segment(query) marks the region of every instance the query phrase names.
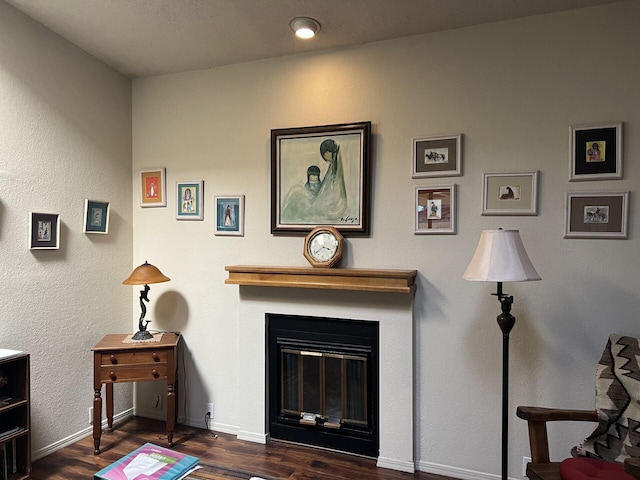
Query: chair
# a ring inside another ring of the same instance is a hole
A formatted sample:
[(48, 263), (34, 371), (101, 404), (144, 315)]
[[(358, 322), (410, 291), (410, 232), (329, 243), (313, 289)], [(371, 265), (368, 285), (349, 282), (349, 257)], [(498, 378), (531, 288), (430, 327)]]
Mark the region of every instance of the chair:
[[(529, 480), (586, 480), (590, 479), (613, 480), (640, 480), (640, 433), (635, 431), (640, 424), (640, 367), (636, 359), (640, 352), (639, 340), (635, 338), (611, 335), (598, 366), (596, 377), (596, 410), (578, 410), (523, 406), (517, 408), (517, 416), (527, 421), (532, 462), (527, 465), (526, 473)], [(572, 457), (559, 462), (550, 462), (547, 429), (547, 423), (553, 421), (589, 421), (598, 423), (597, 429), (580, 445), (571, 450)]]

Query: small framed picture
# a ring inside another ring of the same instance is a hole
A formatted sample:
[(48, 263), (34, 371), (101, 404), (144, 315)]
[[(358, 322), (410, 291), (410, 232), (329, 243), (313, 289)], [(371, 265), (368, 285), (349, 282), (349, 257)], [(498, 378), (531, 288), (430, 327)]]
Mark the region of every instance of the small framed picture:
[(455, 234), (455, 194), (456, 184), (452, 185), (447, 185), (423, 187), (417, 187), (415, 190), (415, 227), (414, 234)]
[(84, 209), (84, 220), (83, 233), (108, 234), (110, 204), (107, 202), (103, 202), (86, 199)]
[(626, 239), (628, 235), (628, 192), (621, 192), (617, 193), (566, 193), (565, 238), (609, 238)]
[(177, 214), (176, 218), (179, 220), (203, 220), (203, 186), (204, 182), (201, 180), (200, 181), (184, 182), (177, 182)]
[(165, 168), (154, 168), (150, 169), (144, 169), (140, 171), (140, 181), (141, 207), (166, 207), (166, 191)]
[(487, 172), (483, 173), (482, 215), (537, 215), (537, 196), (538, 170), (529, 172)]
[(244, 195), (238, 195), (236, 196), (215, 196), (216, 214), (216, 222), (214, 235), (227, 235), (244, 236)]
[(32, 250), (47, 250), (59, 249), (60, 227), (59, 214), (50, 214), (29, 212), (29, 248)]
[(413, 160), (412, 158), (413, 172), (412, 178), (455, 176), (460, 176), (462, 173), (461, 134), (450, 136), (441, 136), (425, 138), (413, 138), (412, 142)]
[(621, 179), (623, 175), (622, 170), (622, 122), (608, 123), (588, 125), (570, 126), (570, 181), (596, 180)]

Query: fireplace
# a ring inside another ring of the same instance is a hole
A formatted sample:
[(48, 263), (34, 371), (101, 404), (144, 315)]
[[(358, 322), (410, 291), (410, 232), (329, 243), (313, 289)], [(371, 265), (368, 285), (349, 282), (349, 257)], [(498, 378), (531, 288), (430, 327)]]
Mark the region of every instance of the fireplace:
[[(266, 444), (272, 435), (268, 417), (272, 393), (267, 381), (266, 366), (268, 360), (267, 341), (267, 318), (272, 314), (303, 317), (309, 315), (377, 323), (379, 333), (378, 358), (378, 387), (374, 394), (378, 400), (377, 425), (378, 447), (377, 466), (411, 473), (415, 471), (414, 457), (414, 391), (413, 334), (415, 330), (412, 289), (385, 292), (351, 291), (264, 286), (265, 281), (272, 279), (271, 274), (260, 272), (244, 284), (244, 279), (233, 279), (240, 284), (237, 334), (239, 338), (239, 365), (238, 388), (241, 393), (237, 407), (239, 412), (237, 426), (228, 429), (237, 433), (239, 439)], [(332, 276), (342, 273), (343, 269), (331, 269)], [(302, 285), (306, 278), (299, 278), (296, 285)], [(305, 273), (311, 269), (299, 269)], [(353, 274), (361, 274), (356, 269)], [(249, 267), (253, 271), (258, 267)]]
[(269, 396), (267, 418), (271, 438), (290, 441), (362, 455), (376, 457), (379, 453), (378, 420), (379, 323), (371, 321), (275, 314), (267, 314), (267, 354), (266, 371)]

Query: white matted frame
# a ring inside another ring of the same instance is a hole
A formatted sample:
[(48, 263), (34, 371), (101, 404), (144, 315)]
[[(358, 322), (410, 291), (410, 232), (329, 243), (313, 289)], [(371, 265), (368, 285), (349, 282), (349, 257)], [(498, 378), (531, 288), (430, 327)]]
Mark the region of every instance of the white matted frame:
[(462, 134), (415, 138), (412, 139), (412, 178), (434, 177), (457, 176), (462, 175)]
[(176, 205), (177, 209), (176, 216), (177, 220), (203, 220), (203, 210), (204, 180), (186, 182), (176, 182)]
[(84, 216), (83, 233), (100, 234), (108, 234), (110, 208), (110, 204), (108, 202), (104, 202), (86, 199), (84, 207)]
[(29, 212), (29, 230), (28, 245), (31, 250), (55, 250), (59, 249), (60, 243), (60, 223), (59, 214), (52, 214)]
[(167, 203), (166, 196), (166, 168), (148, 168), (140, 171), (140, 183), (141, 207), (166, 207)]
[(236, 195), (234, 196), (215, 196), (216, 218), (216, 223), (214, 233), (215, 235), (244, 236), (244, 195)]
[(628, 238), (628, 200), (629, 192), (620, 192), (606, 193), (602, 192), (592, 193), (570, 193), (566, 193), (565, 210), (565, 233), (564, 238), (603, 238), (624, 239)]
[(510, 215), (514, 216), (525, 215), (537, 215), (538, 170), (527, 172), (483, 172), (482, 215)]
[(622, 179), (623, 175), (622, 134), (622, 122), (605, 123), (584, 125), (575, 125), (570, 127), (570, 181), (577, 181)]
[(455, 201), (456, 184), (444, 185), (416, 187), (415, 192), (415, 225), (414, 234), (456, 234)]

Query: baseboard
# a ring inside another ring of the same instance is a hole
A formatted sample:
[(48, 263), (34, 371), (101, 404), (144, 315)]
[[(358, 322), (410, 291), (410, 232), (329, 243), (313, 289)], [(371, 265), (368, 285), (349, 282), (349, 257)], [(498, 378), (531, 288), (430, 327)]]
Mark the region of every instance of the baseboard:
[[(419, 461), (416, 469), (422, 472), (456, 478), (460, 480), (499, 480), (502, 475), (495, 474), (491, 474), (465, 469), (443, 465), (427, 462)], [(512, 477), (509, 477), (509, 480), (518, 480)]]
[[(62, 439), (54, 443), (32, 452), (32, 460), (35, 461), (53, 453), (60, 449), (71, 445), (83, 439), (84, 438), (93, 434), (93, 425), (72, 435)], [(129, 409), (117, 414), (115, 414), (113, 419), (114, 424), (133, 415), (133, 409)], [(107, 425), (107, 421), (105, 418), (101, 424), (104, 429)]]
[(385, 468), (409, 473), (415, 473), (415, 466), (413, 462), (409, 461), (401, 461), (396, 459), (385, 457), (379, 456), (376, 463), (377, 467), (381, 468)]
[(269, 438), (269, 434), (260, 434), (252, 432), (243, 431), (239, 431), (237, 435), (237, 439), (263, 444), (267, 444)]

